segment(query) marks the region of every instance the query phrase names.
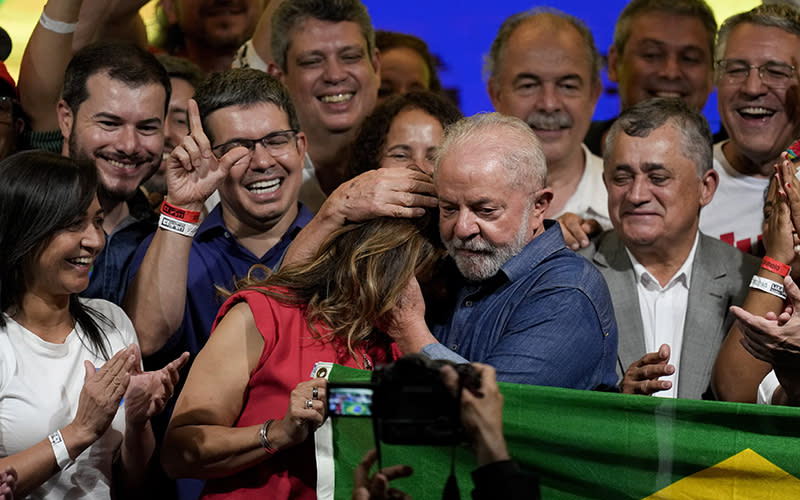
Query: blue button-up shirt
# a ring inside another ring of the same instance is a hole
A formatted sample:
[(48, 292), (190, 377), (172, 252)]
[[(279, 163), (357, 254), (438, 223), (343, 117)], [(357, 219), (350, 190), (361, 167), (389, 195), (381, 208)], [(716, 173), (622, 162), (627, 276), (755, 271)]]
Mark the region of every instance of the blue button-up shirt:
[[(126, 278), (136, 252), (143, 240), (152, 238), (157, 226), (158, 219), (144, 194), (137, 189), (136, 195), (128, 201), (129, 215), (118, 224), (111, 233), (105, 237), (105, 246), (96, 259), (92, 269), (89, 286), (80, 295), (86, 298), (101, 298), (122, 306), (129, 282)], [(141, 261), (136, 266), (137, 270)]]
[(603, 278), (590, 262), (566, 247), (559, 224), (545, 220), (546, 231), (535, 238), (517, 255), (504, 264), (496, 276), (481, 283), (462, 282), (457, 294), (457, 301), (449, 321), (432, 326), (432, 332), (440, 344), (430, 344), (421, 351), (431, 357), (449, 359), (459, 362), (483, 362), (496, 368), (498, 381), (585, 389), (593, 389), (602, 385), (613, 387), (617, 381), (615, 366), (617, 347), (617, 329), (610, 294)]
[[(186, 303), (183, 321), (179, 328), (159, 351), (148, 358), (147, 366), (160, 367), (173, 360), (185, 351), (189, 351), (193, 358), (204, 345), (208, 338), (218, 310), (223, 300), (217, 292), (216, 285), (232, 292), (237, 280), (245, 277), (252, 266), (259, 263), (273, 270), (278, 267), (286, 250), (296, 235), (313, 216), (302, 204), (297, 216), (290, 227), (275, 246), (260, 258), (241, 246), (225, 225), (222, 215), (221, 206), (217, 205), (201, 224), (193, 240), (189, 256)], [(140, 267), (152, 239), (150, 235), (137, 249), (129, 275), (130, 282)]]

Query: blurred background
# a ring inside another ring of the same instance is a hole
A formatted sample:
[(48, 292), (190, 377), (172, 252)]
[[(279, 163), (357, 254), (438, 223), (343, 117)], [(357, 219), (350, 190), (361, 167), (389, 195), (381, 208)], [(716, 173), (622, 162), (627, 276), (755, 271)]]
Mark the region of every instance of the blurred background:
[[(443, 85), (457, 95), (461, 109), (466, 114), (492, 110), (481, 71), (483, 59), (502, 21), (510, 15), (540, 5), (555, 7), (584, 20), (591, 29), (600, 52), (605, 55), (612, 41), (614, 22), (628, 0), (560, 0), (537, 3), (519, 0), (503, 0), (496, 2), (477, 0), (406, 0), (402, 1), (362, 0), (369, 9), (375, 28), (404, 32), (416, 35), (427, 41), (431, 49), (445, 63), (445, 70), (440, 73)], [(12, 50), (6, 61), (10, 73), (16, 78), (18, 74), (18, 67), (25, 45), (46, 1), (42, 0), (0, 0), (0, 26), (9, 33), (12, 43)], [(731, 15), (751, 8), (761, 2), (756, 0), (707, 0), (714, 10), (718, 24)], [(604, 72), (603, 77), (605, 90), (595, 112), (595, 119), (611, 118), (619, 112), (615, 86), (608, 81)], [(704, 110), (713, 130), (719, 129), (719, 120), (716, 108), (716, 95), (712, 94)], [(150, 31), (154, 25), (154, 7), (157, 0), (152, 0), (140, 10)]]

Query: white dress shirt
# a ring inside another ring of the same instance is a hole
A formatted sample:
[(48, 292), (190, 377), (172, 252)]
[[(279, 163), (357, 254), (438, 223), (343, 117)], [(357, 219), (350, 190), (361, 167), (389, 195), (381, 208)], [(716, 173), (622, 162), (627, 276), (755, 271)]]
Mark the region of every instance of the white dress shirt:
[(696, 235), (695, 240), (687, 259), (664, 287), (636, 259), (626, 247), (628, 255), (633, 265), (637, 286), (637, 292), (642, 320), (644, 339), (647, 353), (656, 352), (662, 344), (669, 344), (671, 351), (669, 361), (675, 368), (674, 375), (659, 378), (672, 382), (672, 388), (655, 393), (655, 396), (677, 398), (680, 368), (680, 361), (692, 266), (700, 235)]

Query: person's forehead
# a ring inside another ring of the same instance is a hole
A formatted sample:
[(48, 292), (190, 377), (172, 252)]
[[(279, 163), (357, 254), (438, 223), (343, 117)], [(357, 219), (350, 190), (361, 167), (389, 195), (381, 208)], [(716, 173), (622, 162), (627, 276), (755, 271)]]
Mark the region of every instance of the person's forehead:
[(289, 32), (289, 51), (302, 52), (321, 50), (330, 44), (330, 38), (335, 39), (337, 45), (344, 46), (360, 45), (366, 49), (367, 41), (359, 25), (353, 21), (341, 21), (337, 22), (322, 20), (312, 17), (307, 17), (297, 22)]
[(612, 167), (628, 162), (632, 165), (655, 164), (662, 165), (670, 169), (679, 169), (688, 163), (687, 168), (694, 170), (693, 162), (683, 154), (683, 132), (670, 120), (652, 131), (646, 136), (641, 137), (629, 135), (621, 130), (612, 145), (611, 158), (616, 160)]
[(245, 106), (239, 105), (227, 106), (211, 112), (206, 119), (209, 137), (214, 137), (215, 141), (220, 143), (235, 138), (257, 139), (275, 131), (289, 129), (290, 127), (287, 113), (271, 102), (261, 102)]
[[(520, 64), (535, 67), (553, 67), (553, 62), (567, 62), (573, 72), (589, 73), (591, 69), (591, 63), (589, 51), (585, 41), (576, 28), (564, 20), (539, 19), (535, 17), (527, 20), (519, 25), (510, 36), (506, 50), (504, 65), (512, 71), (520, 68), (512, 68)], [(553, 53), (559, 51), (559, 56), (556, 61), (550, 61), (546, 63), (539, 56), (543, 53)]]
[(700, 18), (693, 16), (662, 11), (649, 11), (637, 14), (631, 19), (628, 43), (644, 40), (651, 40), (667, 44), (688, 47), (696, 47), (708, 52), (713, 41)]
[(79, 107), (79, 111), (85, 108), (91, 108), (91, 113), (95, 113), (114, 110), (115, 114), (137, 116), (152, 115), (143, 119), (156, 118), (163, 118), (167, 104), (166, 89), (160, 83), (152, 82), (130, 84), (121, 80), (113, 78), (106, 73), (96, 73), (88, 77), (86, 84), (87, 98)]
[[(724, 56), (727, 56), (732, 46), (738, 49), (749, 48), (757, 51), (761, 48), (752, 44), (773, 45), (789, 52), (796, 53), (800, 47), (800, 37), (794, 34), (775, 26), (767, 26), (753, 23), (745, 22), (734, 27), (729, 33), (725, 47), (725, 52)], [(799, 55), (795, 53), (795, 57)]]

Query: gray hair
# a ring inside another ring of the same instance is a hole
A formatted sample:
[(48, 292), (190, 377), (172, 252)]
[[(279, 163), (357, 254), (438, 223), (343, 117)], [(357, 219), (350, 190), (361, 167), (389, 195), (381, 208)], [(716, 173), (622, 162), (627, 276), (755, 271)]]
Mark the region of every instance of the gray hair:
[(707, 34), (710, 54), (714, 54), (714, 45), (717, 23), (712, 10), (704, 0), (632, 0), (622, 11), (615, 25), (613, 45), (618, 55), (622, 55), (626, 44), (631, 34), (631, 26), (634, 18), (639, 15), (651, 13), (661, 13), (695, 18), (701, 22)]
[(745, 23), (768, 27), (775, 27), (800, 38), (800, 11), (787, 4), (776, 3), (760, 5), (748, 11), (734, 15), (725, 20), (719, 30), (715, 52), (715, 60), (723, 59), (727, 42), (731, 32), (738, 26)]
[(290, 32), (309, 18), (332, 22), (353, 22), (358, 25), (367, 44), (368, 58), (371, 65), (375, 44), (375, 36), (370, 17), (365, 6), (358, 0), (285, 0), (274, 13), (271, 20), (271, 35), (270, 39), (272, 58), (285, 74), (287, 70), (287, 55), (290, 44)]
[(681, 133), (681, 142), (680, 147), (682, 155), (694, 163), (698, 178), (713, 167), (713, 143), (711, 130), (704, 116), (693, 109), (683, 100), (675, 98), (656, 98), (643, 101), (624, 111), (611, 126), (606, 137), (603, 159), (606, 163), (612, 154), (611, 150), (617, 136), (621, 132), (633, 137), (646, 137), (669, 122)]
[(499, 74), (508, 46), (509, 40), (515, 30), (524, 22), (539, 16), (549, 16), (554, 23), (571, 26), (579, 33), (583, 42), (590, 68), (593, 83), (599, 81), (599, 75), (602, 65), (602, 59), (596, 47), (591, 31), (582, 20), (556, 9), (547, 7), (538, 7), (509, 16), (502, 24), (494, 40), (491, 45), (489, 53), (484, 56), (484, 78), (488, 79)]
[(499, 149), (496, 138), (501, 137), (510, 137), (515, 139), (513, 148), (506, 148), (500, 152), (502, 164), (509, 175), (507, 180), (510, 185), (532, 194), (545, 186), (547, 173), (545, 156), (540, 142), (529, 126), (518, 118), (494, 112), (495, 113), (481, 113), (462, 119), (447, 127), (443, 140), (437, 151), (434, 162), (434, 182), (438, 177), (438, 173), (441, 162), (454, 148), (480, 140), (481, 144)]
[(212, 74), (197, 87), (194, 98), (197, 102), (203, 127), (210, 139), (212, 134), (207, 125), (207, 117), (213, 112), (220, 109), (233, 106), (240, 106), (247, 107), (262, 103), (271, 103), (286, 113), (290, 128), (298, 131), (300, 126), (294, 106), (287, 90), (281, 82), (272, 76), (262, 71), (249, 68), (236, 68)]

